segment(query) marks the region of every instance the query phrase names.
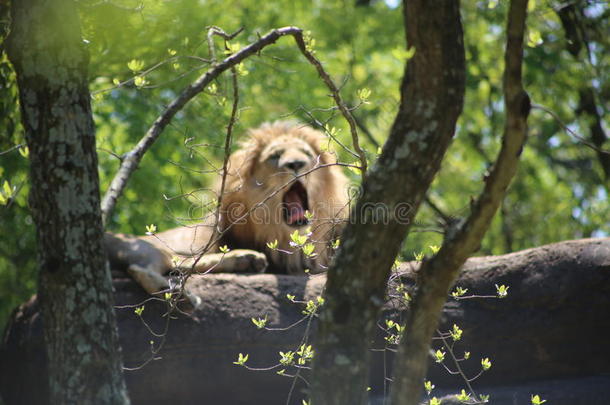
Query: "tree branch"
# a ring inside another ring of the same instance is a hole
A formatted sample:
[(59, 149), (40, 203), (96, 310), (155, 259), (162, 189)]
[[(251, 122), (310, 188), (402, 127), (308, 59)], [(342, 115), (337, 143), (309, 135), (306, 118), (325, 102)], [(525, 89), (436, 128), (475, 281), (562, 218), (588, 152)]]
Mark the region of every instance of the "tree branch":
[(441, 310), (450, 289), (454, 283), (464, 262), (478, 248), (483, 237), (517, 169), (518, 160), (526, 139), (530, 100), (522, 85), (523, 40), (527, 10), (527, 0), (511, 0), (507, 31), (508, 38), (505, 54), (504, 89), (506, 118), (502, 146), (495, 164), (485, 182), (484, 190), (473, 205), (469, 218), (448, 234), (438, 254), (422, 264), (419, 275), (418, 290), (413, 302), (407, 322), (408, 333), (404, 336), (399, 349), (392, 393), (392, 404), (418, 405), (427, 366), (427, 356), (432, 335), (437, 326)]
[[(589, 123), (590, 137), (592, 143), (595, 147), (599, 161), (607, 181), (610, 182), (610, 154), (602, 150), (609, 138), (604, 129), (602, 123), (602, 116), (600, 116), (595, 89), (590, 83), (589, 85), (584, 85), (578, 90), (579, 96), (579, 105), (576, 111), (577, 115), (586, 115), (590, 117)], [(583, 21), (587, 18), (584, 13), (581, 5), (577, 3), (563, 5), (556, 9), (556, 12), (560, 18), (565, 32), (566, 40), (566, 48), (576, 61), (580, 62), (579, 57), (581, 49), (585, 49), (588, 56), (588, 63), (592, 65), (592, 57), (590, 47), (587, 38), (587, 31)], [(585, 141), (584, 144), (591, 145)]]
[(254, 42), (216, 64), (205, 73), (184, 89), (180, 95), (169, 104), (148, 130), (145, 135), (132, 150), (125, 154), (119, 169), (102, 200), (101, 205), (104, 225), (106, 224), (114, 209), (117, 200), (122, 193), (131, 175), (137, 168), (145, 152), (150, 148), (173, 118), (187, 103), (203, 90), (222, 73), (240, 63), (247, 58), (258, 53), (266, 47), (273, 44), (280, 38), (288, 35), (293, 36), (301, 52), (311, 64), (315, 66), (320, 76), (331, 92), (332, 96), (344, 117), (349, 122), (354, 147), (360, 158), (363, 175), (366, 171), (366, 157), (359, 145), (355, 121), (340, 95), (338, 89), (320, 62), (313, 54), (306, 44), (301, 29), (297, 27), (284, 27), (271, 31)]
[(357, 129), (357, 124), (349, 109), (341, 97), (339, 90), (330, 77), (325, 71), (321, 63), (313, 54), (313, 53), (306, 44), (302, 35), (294, 35), (294, 38), (299, 48), (308, 61), (317, 69), (318, 73), (330, 91), (333, 98), (340, 111), (348, 122), (352, 139), (353, 146), (359, 157), (361, 169), (364, 178), (368, 166), (366, 156), (364, 152), (360, 147)]

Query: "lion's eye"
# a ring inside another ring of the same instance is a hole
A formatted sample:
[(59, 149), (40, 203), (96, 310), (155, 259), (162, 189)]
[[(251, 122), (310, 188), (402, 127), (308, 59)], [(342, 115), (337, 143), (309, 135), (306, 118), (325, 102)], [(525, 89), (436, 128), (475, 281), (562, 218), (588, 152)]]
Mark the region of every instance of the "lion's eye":
[(301, 149), (301, 153), (302, 152), (310, 158), (314, 157), (313, 156), (313, 155), (309, 150), (305, 149)]
[(280, 150), (275, 152), (268, 157), (268, 160), (279, 160), (283, 152), (283, 151)]

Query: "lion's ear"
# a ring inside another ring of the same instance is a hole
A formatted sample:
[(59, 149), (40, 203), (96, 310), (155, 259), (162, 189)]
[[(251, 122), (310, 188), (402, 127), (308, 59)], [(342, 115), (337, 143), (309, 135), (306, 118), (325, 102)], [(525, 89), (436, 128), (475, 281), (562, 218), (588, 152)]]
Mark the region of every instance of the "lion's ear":
[(319, 157), (319, 163), (324, 165), (335, 163), (336, 159), (333, 153), (328, 151), (330, 143), (328, 138), (320, 131), (308, 126), (301, 125), (292, 128), (294, 134), (302, 139), (309, 144), (309, 146), (315, 151), (315, 155)]
[(237, 178), (249, 178), (253, 173), (256, 162), (258, 158), (258, 154), (255, 149), (249, 146), (243, 146), (243, 147), (232, 153), (228, 162), (228, 175)]

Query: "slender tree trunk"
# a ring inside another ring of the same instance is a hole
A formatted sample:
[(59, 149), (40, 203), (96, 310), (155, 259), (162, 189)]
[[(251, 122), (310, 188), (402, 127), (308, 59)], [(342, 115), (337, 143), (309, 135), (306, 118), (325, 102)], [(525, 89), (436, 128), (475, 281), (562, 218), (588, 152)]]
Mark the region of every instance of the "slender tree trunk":
[(326, 303), (322, 310), (316, 339), (312, 386), (312, 403), (316, 405), (333, 404), (365, 404), (370, 357), (369, 345), (381, 307), (384, 302), (386, 285), (392, 265), (414, 216), (428, 189), (455, 131), (455, 125), (463, 104), (465, 67), (463, 38), (458, 1), (432, 0), (408, 0), (404, 6), (408, 48), (415, 47), (415, 55), (408, 61), (401, 89), (401, 105), (387, 142), (378, 161), (368, 174), (363, 184), (362, 194), (351, 216), (352, 220), (343, 234), (341, 248), (329, 273), (326, 289)]
[[(575, 112), (579, 115), (583, 115), (588, 116), (588, 123), (591, 141), (597, 149), (596, 151), (600, 165), (604, 173), (607, 187), (610, 187), (610, 155), (603, 150), (610, 139), (603, 128), (602, 121), (603, 114), (600, 116), (600, 108), (596, 99), (596, 93), (594, 88), (590, 82), (578, 89), (579, 95), (579, 105)], [(557, 9), (557, 13), (563, 25), (566, 37), (566, 47), (577, 63), (585, 63), (586, 56), (590, 58), (589, 44), (587, 40), (586, 17), (583, 11), (586, 2), (577, 2), (566, 3)], [(587, 54), (583, 59), (581, 51)]]
[(103, 232), (101, 221), (95, 141), (87, 79), (88, 54), (80, 32), (78, 15), (73, 0), (13, 0), (11, 11), (12, 23), (6, 51), (17, 72), (22, 120), (30, 153), (30, 175), (31, 181), (30, 204), (37, 228), (39, 271), (39, 294), (44, 322), (44, 331), (49, 361), (50, 404), (124, 404), (129, 402), (123, 377), (113, 305), (112, 287), (102, 242)]

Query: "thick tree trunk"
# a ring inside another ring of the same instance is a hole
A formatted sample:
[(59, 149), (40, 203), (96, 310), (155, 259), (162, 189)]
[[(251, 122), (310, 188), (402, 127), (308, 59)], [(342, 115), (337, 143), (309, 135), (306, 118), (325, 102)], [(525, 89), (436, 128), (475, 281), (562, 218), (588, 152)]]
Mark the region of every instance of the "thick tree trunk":
[(69, 0), (13, 0), (11, 10), (12, 24), (7, 49), (9, 57), (17, 72), (22, 118), (31, 160), (31, 185), (30, 204), (37, 228), (39, 271), (39, 293), (44, 321), (44, 332), (49, 361), (50, 404), (120, 404), (128, 402), (122, 370), (113, 305), (112, 286), (103, 248), (96, 152), (87, 76), (88, 56), (80, 31), (78, 15), (74, 3)]
[[(416, 405), (420, 399), (427, 366), (427, 358), (433, 334), (437, 327), (443, 305), (464, 263), (478, 248), (517, 170), (517, 165), (527, 137), (527, 120), (530, 109), (530, 100), (522, 85), (523, 42), (528, 0), (511, 0), (509, 6), (503, 87), (506, 118), (502, 146), (493, 167), (485, 178), (485, 185), (479, 197), (471, 203), (471, 212), (467, 219), (459, 222), (446, 234), (442, 245), (437, 254), (423, 263), (419, 273), (418, 287), (406, 325), (407, 332), (403, 333), (397, 357), (392, 389), (392, 403), (396, 405)], [(471, 392), (474, 398), (476, 392)]]
[(341, 248), (329, 273), (326, 291), (326, 304), (321, 313), (318, 333), (316, 337), (312, 387), (312, 401), (315, 405), (332, 404), (365, 404), (370, 355), (368, 347), (380, 310), (384, 302), (385, 290), (391, 267), (414, 216), (429, 187), (455, 131), (455, 124), (463, 105), (465, 67), (463, 38), (458, 1), (430, 0), (408, 0), (404, 5), (408, 48), (415, 48), (414, 57), (408, 61), (401, 89), (401, 104), (389, 138), (377, 163), (370, 171), (363, 184), (363, 192), (351, 216), (352, 220), (343, 234)]

